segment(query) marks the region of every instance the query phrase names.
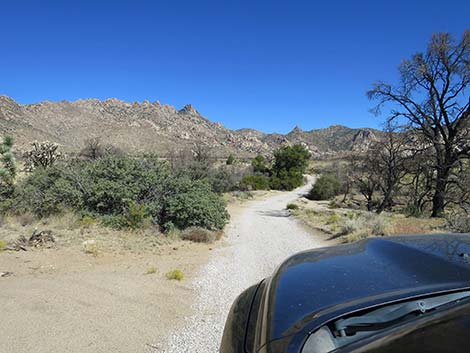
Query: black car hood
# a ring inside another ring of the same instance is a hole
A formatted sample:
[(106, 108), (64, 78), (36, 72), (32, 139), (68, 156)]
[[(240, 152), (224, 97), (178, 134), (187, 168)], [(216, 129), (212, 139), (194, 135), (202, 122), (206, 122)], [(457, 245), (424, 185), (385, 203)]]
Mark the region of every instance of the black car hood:
[(316, 249), (297, 254), (285, 261), (273, 275), (267, 290), (265, 315), (267, 328), (266, 342), (286, 337), (305, 330), (312, 330), (328, 321), (345, 314), (384, 303), (420, 295), (448, 291), (470, 287), (470, 235), (444, 235), (406, 236), (369, 239), (352, 244)]

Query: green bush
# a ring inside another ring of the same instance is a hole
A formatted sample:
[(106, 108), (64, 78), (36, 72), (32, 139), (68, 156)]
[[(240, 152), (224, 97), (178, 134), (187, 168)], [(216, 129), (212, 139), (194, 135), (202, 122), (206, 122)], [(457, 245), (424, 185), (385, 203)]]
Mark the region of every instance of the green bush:
[(274, 172), (281, 170), (287, 170), (294, 169), (305, 170), (308, 165), (310, 154), (308, 150), (300, 144), (298, 144), (291, 146), (285, 146), (281, 147), (274, 152), (274, 157), (275, 159), (273, 167)]
[(173, 191), (172, 195), (167, 197), (163, 214), (162, 225), (170, 221), (175, 226), (182, 229), (192, 226), (197, 226), (212, 230), (222, 229), (228, 221), (229, 217), (226, 207), (225, 201), (217, 194), (212, 191), (210, 186), (205, 181), (193, 181), (186, 179), (175, 179), (170, 187)]
[(150, 215), (158, 214), (163, 206), (161, 202), (162, 195), (166, 192), (166, 184), (169, 177), (169, 171), (166, 165), (152, 156), (138, 159), (122, 156), (110, 156), (96, 161), (84, 163), (77, 172), (81, 178), (84, 185), (83, 200), (83, 206), (86, 210), (98, 214), (109, 214), (116, 215), (125, 214), (133, 203), (140, 204), (145, 204)]
[(81, 204), (81, 193), (64, 175), (63, 170), (55, 166), (46, 169), (40, 168), (35, 169), (30, 175), (19, 183), (15, 197), (15, 201), (12, 206), (13, 210), (19, 213), (30, 212), (39, 217), (46, 217), (51, 215), (60, 213), (64, 208), (80, 208)]
[(97, 160), (73, 162), (60, 166), (54, 166), (46, 169), (38, 168), (20, 183), (11, 207), (18, 212), (30, 212), (39, 217), (43, 217), (59, 213), (66, 209), (73, 209), (83, 216), (99, 220), (106, 225), (119, 228), (139, 228), (151, 222), (164, 226), (170, 223), (181, 229), (191, 226), (198, 226), (210, 229), (222, 229), (229, 217), (222, 197), (213, 191), (208, 183), (170, 174), (166, 164), (153, 156), (145, 156), (141, 158), (133, 158), (113, 155), (103, 157)]
[(219, 168), (211, 170), (208, 175), (206, 179), (211, 186), (212, 190), (217, 193), (222, 193), (231, 191), (235, 189), (237, 184), (237, 178), (231, 167), (227, 166), (224, 166)]
[(268, 190), (270, 186), (269, 178), (263, 175), (248, 175), (243, 177), (240, 183), (240, 187), (244, 190)]
[(299, 209), (299, 206), (297, 204), (289, 203), (288, 203), (286, 207), (286, 209), (291, 210), (295, 210)]
[(302, 185), (304, 180), (303, 175), (306, 170), (310, 156), (309, 151), (301, 145), (296, 145), (292, 146), (283, 146), (274, 152), (274, 156), (275, 160), (272, 169), (271, 188), (279, 190), (291, 190)]
[(262, 174), (266, 174), (269, 173), (269, 169), (268, 164), (264, 156), (261, 155), (257, 155), (252, 161), (253, 172), (256, 173)]
[(339, 180), (333, 175), (329, 174), (325, 174), (320, 176), (315, 183), (309, 193), (308, 198), (312, 200), (327, 200), (332, 198), (340, 193), (341, 189), (341, 184)]
[(295, 168), (290, 170), (284, 169), (279, 171), (271, 177), (270, 182), (270, 188), (277, 190), (292, 190), (302, 185), (304, 180), (303, 173), (301, 170)]

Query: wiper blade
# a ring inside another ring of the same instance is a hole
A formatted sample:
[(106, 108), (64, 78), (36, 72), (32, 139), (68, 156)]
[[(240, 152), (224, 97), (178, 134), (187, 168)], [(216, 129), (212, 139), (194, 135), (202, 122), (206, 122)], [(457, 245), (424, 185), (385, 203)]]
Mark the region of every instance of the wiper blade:
[(373, 326), (381, 326), (392, 323), (413, 313), (424, 313), (438, 307), (470, 296), (470, 291), (455, 293), (429, 298), (414, 301), (382, 308), (362, 316), (350, 317), (345, 319), (341, 319), (335, 322), (335, 329), (342, 337), (346, 336), (346, 329), (353, 328), (357, 328)]

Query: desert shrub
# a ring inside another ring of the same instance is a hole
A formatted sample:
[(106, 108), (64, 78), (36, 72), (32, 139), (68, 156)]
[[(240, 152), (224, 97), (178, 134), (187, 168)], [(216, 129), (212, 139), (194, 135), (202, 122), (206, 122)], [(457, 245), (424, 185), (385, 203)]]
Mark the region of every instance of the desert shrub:
[(462, 213), (455, 213), (448, 215), (446, 218), (447, 228), (453, 232), (458, 233), (470, 233), (470, 217), (468, 214)]
[(227, 159), (226, 161), (226, 165), (233, 165), (235, 162), (235, 156), (232, 154), (230, 154)]
[(373, 235), (385, 235), (386, 227), (387, 227), (387, 223), (386, 219), (382, 216), (378, 215), (375, 213), (368, 212), (364, 215), (365, 221), (365, 226), (372, 236)]
[(337, 178), (333, 175), (329, 174), (325, 174), (320, 176), (317, 180), (308, 194), (308, 198), (312, 200), (327, 200), (339, 194), (341, 190), (341, 184)]
[(332, 199), (328, 204), (328, 208), (331, 209), (335, 209), (340, 208), (340, 204), (334, 199)]
[(176, 269), (169, 271), (166, 275), (167, 279), (172, 280), (176, 280), (180, 281), (184, 278), (184, 274), (181, 270), (177, 269)]
[(7, 245), (6, 241), (2, 240), (0, 240), (0, 252), (5, 250), (7, 246)]
[(212, 190), (217, 193), (222, 193), (231, 191), (235, 189), (240, 179), (239, 178), (235, 170), (235, 166), (224, 166), (212, 169), (208, 174), (206, 179), (211, 186)]
[(331, 213), (327, 218), (325, 223), (329, 225), (338, 223), (341, 219), (341, 216), (335, 213)]
[(248, 175), (243, 177), (240, 183), (240, 185), (241, 189), (246, 190), (268, 190), (270, 186), (269, 178), (263, 175)]
[(79, 227), (82, 228), (87, 229), (91, 227), (95, 224), (96, 224), (96, 220), (92, 217), (88, 216), (83, 216), (78, 222)]
[(348, 235), (358, 231), (359, 230), (363, 227), (363, 221), (364, 220), (355, 218), (356, 219), (347, 218), (343, 223), (341, 227), (341, 234), (344, 235)]
[(303, 174), (302, 170), (295, 168), (290, 169), (282, 169), (277, 171), (270, 179), (270, 188), (277, 190), (292, 190), (302, 185), (304, 180)]
[(222, 197), (213, 191), (209, 183), (180, 176), (171, 175), (166, 164), (153, 156), (145, 156), (141, 158), (134, 158), (112, 155), (89, 161), (74, 161), (64, 165), (45, 168), (37, 168), (20, 183), (12, 209), (18, 213), (31, 212), (40, 218), (63, 212), (66, 208), (74, 210), (83, 217), (87, 216), (100, 220), (103, 224), (118, 228), (140, 228), (152, 222), (163, 226), (171, 221), (174, 226), (182, 229), (192, 226), (199, 226), (210, 229), (222, 229), (229, 217)]
[(174, 193), (166, 199), (162, 220), (164, 224), (170, 221), (178, 228), (183, 229), (192, 226), (197, 226), (212, 230), (222, 229), (228, 221), (229, 217), (226, 207), (225, 201), (217, 194), (213, 192), (208, 184), (202, 181), (192, 181), (188, 179), (174, 179), (170, 188)]
[(288, 203), (286, 207), (286, 209), (291, 210), (295, 210), (299, 209), (299, 206), (297, 204), (289, 203)]
[(304, 171), (308, 165), (310, 154), (308, 150), (301, 145), (297, 144), (292, 146), (283, 146), (278, 149), (274, 152), (274, 157), (273, 172), (275, 173), (282, 170), (286, 170), (297, 169), (301, 171)]
[(127, 212), (133, 203), (146, 204), (149, 214), (158, 213), (162, 207), (160, 200), (165, 191), (165, 185), (169, 176), (168, 170), (164, 164), (153, 157), (138, 159), (122, 156), (109, 156), (96, 161), (83, 163), (77, 173), (85, 190), (83, 194), (83, 207), (90, 212), (100, 214), (121, 215)]
[(154, 274), (158, 272), (157, 268), (155, 266), (151, 265), (147, 268), (147, 269), (145, 273), (145, 274), (149, 275), (150, 274)]
[(382, 218), (378, 217), (372, 224), (372, 233), (375, 235), (385, 235), (386, 233), (387, 222)]
[(411, 217), (420, 217), (423, 215), (423, 211), (420, 208), (413, 204), (409, 204), (403, 209), (403, 213), (408, 216)]
[(281, 147), (274, 152), (274, 163), (272, 169), (271, 188), (281, 190), (291, 190), (302, 185), (304, 180), (303, 175), (307, 167), (310, 156), (309, 151), (301, 145), (295, 145), (291, 146), (285, 146)]
[(18, 184), (15, 199), (14, 205), (12, 205), (13, 211), (20, 213), (30, 212), (40, 218), (45, 217), (62, 212), (65, 207), (79, 208), (81, 204), (81, 192), (75, 188), (73, 184), (65, 177), (62, 170), (57, 167), (50, 167), (46, 169), (42, 168), (36, 169)]
[(211, 243), (215, 241), (216, 240), (216, 236), (213, 232), (203, 228), (199, 227), (189, 227), (182, 232), (182, 238), (183, 240), (187, 240), (195, 242), (206, 243)]
[(251, 166), (252, 164), (253, 171), (254, 173), (259, 174), (265, 174), (269, 173), (269, 168), (268, 163), (265, 157), (261, 155), (257, 155), (252, 161)]
[(145, 204), (131, 203), (130, 204), (124, 215), (126, 222), (126, 227), (133, 229), (141, 228), (145, 224), (148, 219), (148, 216)]

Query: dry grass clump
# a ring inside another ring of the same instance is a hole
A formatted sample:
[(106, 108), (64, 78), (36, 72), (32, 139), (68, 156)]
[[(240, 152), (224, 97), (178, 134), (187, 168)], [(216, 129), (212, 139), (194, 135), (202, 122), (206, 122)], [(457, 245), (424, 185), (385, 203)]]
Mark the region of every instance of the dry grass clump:
[(177, 269), (176, 269), (169, 271), (166, 275), (167, 279), (170, 280), (176, 280), (180, 281), (184, 278), (184, 274), (181, 270)]
[(189, 227), (182, 232), (182, 239), (200, 243), (210, 243), (214, 242), (217, 238), (217, 235), (213, 232), (203, 228), (199, 227)]
[(305, 223), (313, 228), (318, 229), (332, 235), (333, 238), (338, 238), (345, 242), (351, 242), (366, 238), (370, 236), (377, 236), (390, 234), (388, 232), (389, 221), (386, 215), (378, 215), (374, 213), (362, 211), (347, 211), (339, 209), (334, 211), (329, 209), (322, 210), (302, 209), (296, 211), (295, 215), (302, 219)]
[(347, 214), (348, 219), (345, 220), (341, 230), (344, 241), (349, 243), (363, 239), (372, 236), (379, 236), (388, 235), (387, 229), (389, 222), (385, 215), (379, 215), (370, 212), (358, 213), (351, 212)]
[(83, 229), (88, 229), (92, 227), (92, 226), (96, 224), (96, 220), (93, 218), (89, 216), (84, 216), (86, 217), (81, 218), (78, 222), (79, 227)]
[(446, 222), (442, 219), (427, 219), (411, 217), (406, 217), (405, 215), (384, 213), (379, 215), (372, 212), (353, 210), (345, 212), (342, 210), (334, 210), (317, 211), (305, 209), (296, 211), (296, 215), (309, 225), (315, 228), (330, 234), (334, 237), (339, 238), (346, 243), (357, 241), (372, 236), (380, 236), (410, 234), (425, 234), (443, 230)]
[(147, 269), (145, 274), (149, 275), (150, 274), (154, 274), (158, 272), (156, 271), (158, 271), (156, 267), (152, 265), (150, 265)]
[(445, 220), (436, 218), (432, 219), (426, 218), (406, 217), (397, 215), (391, 217), (391, 225), (388, 229), (388, 232), (393, 235), (410, 234), (423, 234), (430, 233), (443, 230), (445, 226)]
[(341, 229), (341, 233), (345, 235), (348, 235), (356, 232), (363, 228), (363, 219), (353, 218), (355, 219), (353, 219), (347, 218), (342, 225)]
[(23, 227), (25, 227), (32, 224), (37, 220), (35, 216), (32, 213), (27, 212), (14, 216), (17, 223), (21, 225)]
[(0, 252), (5, 250), (7, 246), (7, 245), (6, 241), (2, 240), (0, 240)]
[(61, 230), (72, 231), (78, 228), (79, 224), (79, 217), (72, 212), (65, 212), (60, 214), (54, 215), (41, 219), (40, 224), (45, 225), (55, 230)]
[(87, 240), (83, 242), (83, 248), (85, 253), (88, 254), (92, 255), (95, 257), (99, 256), (98, 255), (98, 248), (97, 244), (95, 240)]

